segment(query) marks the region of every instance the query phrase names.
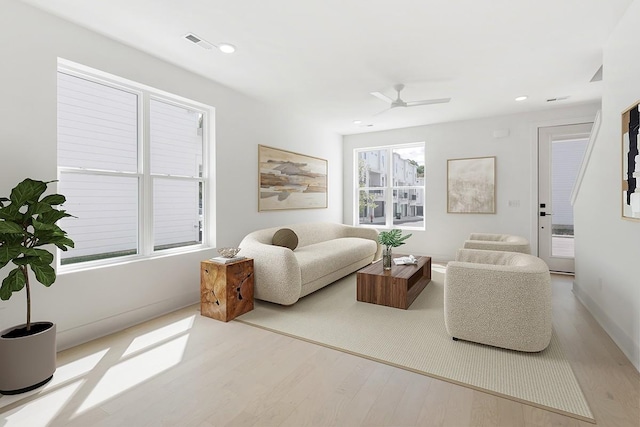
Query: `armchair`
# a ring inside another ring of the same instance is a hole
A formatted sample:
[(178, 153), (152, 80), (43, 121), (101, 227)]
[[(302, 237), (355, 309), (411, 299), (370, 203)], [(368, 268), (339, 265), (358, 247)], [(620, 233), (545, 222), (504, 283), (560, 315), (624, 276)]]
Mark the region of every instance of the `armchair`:
[(525, 352), (537, 352), (545, 349), (550, 343), (552, 331), (552, 317), (550, 275), (547, 265), (540, 259), (532, 255), (510, 252), (464, 249), (460, 249), (457, 254), (456, 261), (449, 262), (446, 269), (444, 289), (444, 301), (445, 323), (448, 333), (455, 338)]

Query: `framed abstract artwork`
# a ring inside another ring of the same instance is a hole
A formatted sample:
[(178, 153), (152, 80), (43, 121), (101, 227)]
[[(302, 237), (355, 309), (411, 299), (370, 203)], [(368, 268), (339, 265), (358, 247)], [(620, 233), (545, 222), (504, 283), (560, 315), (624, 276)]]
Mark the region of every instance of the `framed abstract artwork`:
[(495, 213), (495, 157), (481, 157), (479, 158), (449, 159), (447, 165), (447, 213), (486, 213), (491, 214)]
[(640, 112), (639, 107), (640, 103), (637, 103), (622, 113), (622, 210), (622, 217), (626, 219), (640, 220), (640, 189), (638, 186), (640, 179), (640, 145), (638, 140), (638, 136), (640, 123)]
[(259, 175), (259, 211), (266, 211), (296, 209), (328, 208), (327, 188), (328, 164), (327, 160), (262, 145), (258, 145)]

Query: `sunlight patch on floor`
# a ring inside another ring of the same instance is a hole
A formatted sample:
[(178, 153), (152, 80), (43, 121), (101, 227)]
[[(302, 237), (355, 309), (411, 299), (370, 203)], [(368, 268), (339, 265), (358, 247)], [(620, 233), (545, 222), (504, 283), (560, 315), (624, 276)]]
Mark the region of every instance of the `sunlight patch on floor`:
[(0, 423), (4, 427), (46, 426), (50, 424), (54, 419), (68, 403), (84, 381), (81, 380), (48, 393), (14, 409), (2, 415), (4, 423)]
[(77, 416), (147, 380), (163, 372), (176, 365), (182, 360), (189, 336), (185, 335), (123, 361), (109, 369), (73, 415)]
[(86, 374), (93, 370), (107, 353), (109, 348), (103, 350), (58, 367), (55, 372), (53, 379), (44, 387), (43, 392), (75, 378)]
[(150, 347), (168, 339), (186, 332), (192, 328), (195, 319), (195, 315), (189, 317), (173, 323), (140, 336), (134, 339), (122, 356), (127, 356), (146, 348)]
[(446, 271), (446, 265), (436, 264), (432, 264), (432, 270), (441, 273), (445, 273)]

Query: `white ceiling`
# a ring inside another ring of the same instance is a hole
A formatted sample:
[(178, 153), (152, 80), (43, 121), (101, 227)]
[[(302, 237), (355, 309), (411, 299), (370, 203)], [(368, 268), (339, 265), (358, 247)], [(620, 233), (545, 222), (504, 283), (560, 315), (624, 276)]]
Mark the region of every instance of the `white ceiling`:
[[(602, 63), (602, 46), (632, 0), (192, 0), (22, 0), (28, 3), (190, 70), (265, 102), (281, 104), (342, 134), (348, 134), (564, 106), (600, 99), (602, 83), (589, 82)], [(392, 96), (394, 83), (405, 83), (404, 101), (451, 97), (451, 103), (397, 109), (378, 115), (387, 105), (368, 93), (376, 90)], [(238, 46), (235, 54), (223, 54), (216, 50), (204, 50), (182, 38), (190, 31), (214, 44), (227, 42)], [(567, 100), (548, 103), (546, 99), (569, 95)], [(528, 101), (516, 103), (514, 97), (528, 94)], [(374, 126), (365, 127), (352, 124), (357, 119)]]

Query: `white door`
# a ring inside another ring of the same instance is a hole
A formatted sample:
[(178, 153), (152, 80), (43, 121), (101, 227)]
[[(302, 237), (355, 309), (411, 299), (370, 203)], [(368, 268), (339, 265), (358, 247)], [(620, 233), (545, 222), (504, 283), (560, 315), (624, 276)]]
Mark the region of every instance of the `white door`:
[(538, 256), (544, 260), (552, 271), (574, 274), (574, 243), (573, 208), (570, 202), (570, 197), (586, 150), (591, 129), (592, 123), (548, 127), (542, 127), (538, 129), (538, 179)]

